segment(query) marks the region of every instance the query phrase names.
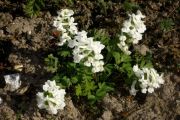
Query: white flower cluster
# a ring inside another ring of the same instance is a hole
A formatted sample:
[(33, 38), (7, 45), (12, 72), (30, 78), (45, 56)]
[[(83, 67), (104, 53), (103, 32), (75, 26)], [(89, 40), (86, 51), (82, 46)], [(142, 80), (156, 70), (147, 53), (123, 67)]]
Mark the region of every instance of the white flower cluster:
[(74, 23), (74, 19), (75, 18), (71, 17), (74, 13), (72, 10), (64, 9), (62, 11), (57, 14), (59, 15), (55, 20), (53, 25), (54, 25), (57, 29), (58, 30), (62, 32), (62, 35), (60, 39), (60, 43), (57, 45), (62, 46), (67, 40), (69, 48), (73, 48), (73, 55), (74, 61), (75, 63), (79, 63), (80, 61), (84, 62), (84, 65), (88, 67), (91, 67), (92, 65), (92, 72), (94, 73), (103, 71), (105, 69), (103, 68), (104, 62), (102, 61), (103, 57), (103, 54), (102, 56), (101, 51), (105, 46), (98, 41), (93, 41), (93, 37), (87, 37), (87, 32), (85, 31), (78, 32), (77, 28), (76, 27), (77, 23)]
[(105, 46), (98, 41), (93, 41), (93, 37), (87, 37), (87, 32), (83, 31), (79, 32), (78, 32), (76, 36), (75, 36), (73, 41), (72, 39), (69, 43), (69, 47), (74, 48), (73, 50), (74, 62), (76, 63), (80, 63), (78, 62), (83, 61), (85, 66), (91, 67), (92, 65), (92, 72), (94, 73), (103, 71), (105, 69), (103, 68), (104, 62), (102, 61), (103, 57), (103, 54), (102, 56), (101, 51)]
[(146, 18), (145, 17), (138, 9), (137, 14), (135, 14), (129, 15), (129, 19), (124, 22), (123, 24), (123, 28), (121, 30), (121, 35), (119, 37), (120, 43), (118, 43), (118, 47), (126, 54), (129, 55), (132, 53), (129, 50), (128, 44), (132, 44), (130, 43), (137, 44), (142, 38), (142, 33), (144, 33), (146, 29), (146, 27), (144, 23), (144, 21), (142, 21), (142, 18)]
[(20, 76), (20, 74), (13, 74), (9, 75), (5, 75), (4, 77), (6, 84), (8, 84), (10, 87), (10, 91), (14, 91), (18, 89), (21, 85)]
[[(153, 93), (155, 88), (159, 88), (162, 83), (163, 85), (164, 81), (162, 77), (163, 77), (162, 73), (160, 76), (154, 68), (145, 68), (139, 69), (138, 65), (134, 65), (136, 66), (133, 66), (133, 70), (136, 76), (139, 78), (138, 81), (140, 84), (142, 94), (143, 93), (148, 93), (146, 92)], [(136, 95), (137, 90), (135, 89), (135, 85), (137, 81), (135, 83), (134, 81), (131, 87), (130, 93), (133, 95)]]
[(57, 110), (59, 109), (63, 109), (65, 106), (64, 98), (66, 93), (64, 89), (60, 89), (60, 87), (56, 85), (56, 82), (54, 81), (47, 80), (43, 86), (43, 90), (45, 91), (41, 92), (38, 92), (37, 95), (37, 103), (39, 108), (41, 109), (45, 109), (47, 110), (49, 114), (57, 114)]
[(78, 30), (77, 29), (76, 25), (78, 24), (76, 23), (74, 23), (74, 18), (71, 16), (74, 14), (73, 10), (65, 9), (61, 10), (59, 13), (58, 11), (58, 16), (56, 17), (54, 21), (53, 26), (57, 28), (57, 30), (61, 32), (62, 34), (62, 36), (60, 36), (60, 43), (59, 41), (58, 45), (61, 46), (67, 41), (71, 40), (71, 36), (76, 34)]

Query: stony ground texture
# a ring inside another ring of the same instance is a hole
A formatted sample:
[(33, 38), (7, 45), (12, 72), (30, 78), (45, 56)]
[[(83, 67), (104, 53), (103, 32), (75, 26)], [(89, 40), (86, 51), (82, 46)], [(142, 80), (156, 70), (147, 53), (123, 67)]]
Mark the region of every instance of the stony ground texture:
[[(0, 106), (0, 120), (70, 120), (82, 120), (86, 119), (90, 120), (94, 119), (101, 120), (118, 120), (122, 119), (135, 120), (180, 120), (180, 77), (179, 75), (180, 71), (179, 67), (180, 59), (180, 0), (150, 0), (146, 1), (142, 0), (131, 0), (131, 2), (139, 5), (142, 13), (146, 15), (146, 19), (147, 31), (146, 31), (143, 39), (137, 48), (143, 53), (146, 49), (152, 52), (156, 69), (165, 73), (165, 84), (159, 89), (154, 92), (156, 93), (145, 95), (138, 95), (135, 97), (129, 96), (127, 91), (121, 84), (119, 89), (114, 93), (106, 95), (102, 102), (97, 105), (101, 112), (93, 110), (90, 110), (72, 98), (67, 94), (66, 101), (67, 106), (55, 116), (48, 115), (45, 111), (37, 109), (36, 105), (35, 94), (39, 89), (39, 85), (43, 84), (47, 79), (51, 78), (52, 75), (47, 72), (44, 67), (44, 58), (50, 53), (57, 49), (51, 36), (53, 31), (52, 22), (56, 14), (56, 9), (44, 9), (38, 17), (29, 18), (24, 15), (20, 2), (17, 2), (9, 0), (0, 0), (0, 47), (1, 52), (0, 65), (0, 95), (3, 99), (3, 102)], [(61, 4), (57, 9), (66, 8), (71, 8), (76, 12), (75, 19), (80, 24), (78, 28), (86, 30), (96, 28), (101, 28), (106, 29), (112, 35), (116, 33), (127, 16), (122, 3), (125, 1), (117, 0), (107, 1), (105, 7), (102, 3), (95, 0), (91, 1), (87, 1), (76, 1), (74, 5)], [(6, 87), (3, 79), (3, 75), (16, 72), (14, 71), (8, 70), (12, 68), (16, 65), (23, 65), (23, 70), (19, 73), (23, 76), (21, 78), (24, 87), (20, 90), (13, 93), (8, 92), (8, 88)], [(170, 17), (174, 22), (174, 24), (170, 30), (166, 31), (162, 30), (160, 26), (161, 21)]]

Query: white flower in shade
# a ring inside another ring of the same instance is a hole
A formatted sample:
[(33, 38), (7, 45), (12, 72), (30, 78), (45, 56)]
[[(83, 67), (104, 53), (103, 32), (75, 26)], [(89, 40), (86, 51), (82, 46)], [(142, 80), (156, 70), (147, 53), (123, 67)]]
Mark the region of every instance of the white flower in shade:
[(125, 54), (130, 55), (131, 53), (131, 51), (129, 51), (129, 47), (124, 43), (126, 42), (119, 42), (121, 43), (117, 44), (118, 46)]
[(61, 109), (61, 110), (64, 109), (65, 105), (65, 100), (64, 98), (66, 93), (64, 89), (60, 89), (60, 87), (56, 85), (56, 83), (57, 82), (53, 81), (48, 80), (43, 86), (43, 92), (38, 92), (37, 95), (37, 104), (38, 108), (42, 109), (46, 109), (47, 110), (49, 114), (57, 114), (58, 110)]
[(0, 104), (2, 104), (3, 100), (0, 96)]
[(160, 76), (154, 68), (143, 68), (141, 69), (137, 66), (139, 65), (134, 65), (133, 68), (133, 70), (135, 74), (138, 78), (139, 85), (141, 88), (141, 92), (144, 93), (153, 93), (155, 88), (159, 88), (161, 84), (164, 84), (163, 75), (161, 74)]
[(139, 11), (137, 11), (137, 14), (132, 14), (130, 15), (129, 13), (129, 19), (125, 21), (124, 20), (123, 27), (121, 30), (121, 35), (119, 37), (120, 42), (118, 43), (118, 47), (126, 54), (128, 55), (132, 53), (128, 50), (129, 48), (128, 46), (131, 44), (138, 44), (139, 40), (143, 39), (142, 38), (142, 33), (144, 33), (146, 29), (146, 26), (144, 25), (144, 21), (141, 20), (146, 17)]
[(9, 75), (5, 75), (4, 77), (6, 84), (8, 84), (10, 87), (10, 91), (14, 91), (18, 89), (21, 85), (20, 76), (20, 74), (13, 74)]
[(137, 81), (133, 81), (132, 86), (131, 84), (130, 94), (135, 96), (138, 90), (135, 89), (135, 84), (136, 86)]
[(93, 62), (94, 62), (94, 58), (92, 57), (88, 57), (87, 61), (84, 62), (84, 65), (88, 67), (91, 67)]
[(75, 63), (78, 63), (86, 56), (78, 54), (74, 54), (73, 58)]

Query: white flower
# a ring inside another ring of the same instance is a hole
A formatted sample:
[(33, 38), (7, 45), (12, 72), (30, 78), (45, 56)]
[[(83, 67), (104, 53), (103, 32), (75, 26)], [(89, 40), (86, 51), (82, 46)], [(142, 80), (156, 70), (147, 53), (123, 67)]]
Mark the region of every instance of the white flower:
[(153, 93), (154, 92), (154, 88), (153, 87), (149, 87), (148, 90), (149, 93)]
[(96, 61), (91, 64), (93, 65), (92, 72), (94, 73), (103, 71), (105, 69), (103, 68), (104, 62), (102, 61)]
[(57, 28), (57, 30), (61, 32), (62, 34), (62, 36), (60, 36), (60, 42), (57, 44), (60, 46), (64, 45), (67, 42), (65, 41), (69, 42), (72, 38), (71, 37), (76, 34), (77, 34), (77, 30), (78, 31), (76, 26), (77, 24), (78, 23), (74, 23), (74, 19), (75, 18), (71, 17), (74, 13), (72, 10), (66, 9), (61, 10), (59, 13), (58, 11), (58, 16), (54, 19), (53, 26)]
[(67, 33), (63, 33), (61, 37), (60, 38), (60, 42), (56, 44), (59, 46), (65, 45), (63, 44), (67, 41), (70, 41), (71, 39), (71, 38)]
[(88, 57), (88, 60), (84, 62), (84, 65), (88, 67), (92, 67), (91, 66), (94, 61), (94, 58), (92, 57)]
[(132, 85), (131, 86), (130, 94), (135, 96), (138, 90), (135, 89), (135, 84), (136, 86), (137, 81), (133, 81)]
[(12, 74), (10, 75), (5, 75), (4, 77), (6, 84), (10, 85), (10, 91), (14, 91), (18, 89), (21, 85), (20, 76), (20, 74)]
[(133, 44), (138, 44), (139, 40), (143, 39), (142, 38), (142, 33), (144, 33), (146, 29), (146, 26), (144, 25), (144, 21), (140, 20), (143, 18), (145, 18), (145, 16), (139, 11), (137, 11), (137, 14), (133, 14), (129, 15), (129, 19), (125, 21), (124, 20), (123, 27), (121, 30), (121, 35), (119, 37), (120, 42), (118, 43), (118, 47), (126, 54), (128, 55), (132, 53), (128, 50), (129, 49), (128, 45)]
[(65, 9), (58, 12), (58, 16), (56, 17), (54, 21), (53, 26), (57, 28), (57, 30), (61, 31), (62, 35), (61, 37), (60, 35), (60, 41), (58, 44), (58, 46), (62, 46), (63, 45), (67, 42), (69, 47), (73, 49), (73, 58), (75, 63), (78, 63), (83, 62), (85, 66), (90, 67), (92, 67), (92, 72), (100, 72), (104, 70), (103, 66), (104, 64), (103, 60), (102, 62), (103, 56), (101, 53), (102, 49), (104, 49), (105, 46), (98, 41), (94, 41), (93, 38), (94, 37), (87, 37), (87, 33), (86, 31), (82, 31), (78, 32), (77, 27), (76, 28), (77, 23), (74, 23), (74, 18), (71, 16), (75, 13), (71, 10)]
[(121, 35), (119, 38), (120, 41), (125, 41), (127, 39), (125, 35)]
[(84, 62), (84, 65), (88, 67), (91, 67), (92, 65), (92, 71), (93, 73), (98, 72), (100, 72), (104, 70), (103, 66), (104, 64), (103, 60), (102, 62), (103, 56), (101, 53), (102, 50), (105, 46), (98, 41), (93, 41), (93, 37), (87, 37), (87, 32), (85, 31), (80, 31), (82, 32), (78, 32), (76, 36), (73, 38), (75, 39), (69, 42), (69, 47), (74, 48), (73, 51), (73, 55), (74, 61), (75, 63)]
[(141, 88), (141, 92), (143, 93), (150, 92), (148, 93), (153, 93), (155, 88), (159, 88), (161, 84), (165, 83), (164, 82), (163, 77), (162, 79), (163, 75), (159, 75), (155, 69), (153, 68), (143, 68), (141, 69), (137, 66), (139, 65), (134, 65), (133, 68), (133, 70), (135, 74), (138, 78), (139, 85)]
[(2, 104), (3, 100), (0, 96), (0, 104)]
[(95, 54), (94, 58), (98, 60), (99, 60), (103, 59), (103, 55), (99, 53)]
[(60, 109), (62, 110), (65, 106), (64, 98), (66, 93), (64, 89), (60, 89), (60, 87), (56, 85), (55, 81), (52, 81), (48, 80), (45, 84), (44, 86), (43, 84), (43, 90), (45, 91), (41, 92), (38, 92), (37, 95), (37, 104), (38, 108), (42, 109), (46, 109), (47, 110), (49, 114), (57, 114), (58, 111), (56, 110)]
[(56, 87), (56, 82), (54, 81), (46, 80), (48, 81), (44, 84), (46, 85), (43, 85), (43, 90), (45, 91), (54, 92), (54, 91), (59, 89), (61, 87), (57, 86)]
[(117, 43), (118, 46), (125, 54), (130, 55), (131, 53), (132, 52), (128, 50), (128, 46), (127, 46), (124, 41), (123, 44), (121, 41), (118, 45)]
[(73, 58), (75, 63), (79, 63), (85, 56), (83, 55), (77, 55), (79, 54), (73, 56)]
[(124, 21), (123, 26), (124, 27), (120, 30), (123, 32), (127, 33), (131, 31), (130, 28), (132, 26), (131, 21), (131, 19)]
[(69, 17), (73, 15), (74, 14), (73, 10), (66, 9), (62, 9), (59, 13), (58, 11), (58, 15), (61, 15), (63, 17)]

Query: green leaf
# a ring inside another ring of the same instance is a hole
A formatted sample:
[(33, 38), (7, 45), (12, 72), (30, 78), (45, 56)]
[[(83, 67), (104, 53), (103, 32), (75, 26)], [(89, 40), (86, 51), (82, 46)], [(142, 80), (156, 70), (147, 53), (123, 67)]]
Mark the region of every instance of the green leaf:
[(81, 85), (79, 83), (78, 86), (77, 84), (75, 88), (76, 92), (76, 96), (82, 96), (82, 92)]
[(115, 58), (115, 61), (117, 65), (121, 63), (121, 54), (118, 52), (114, 52), (112, 53), (114, 58)]
[(27, 2), (23, 9), (24, 9), (24, 11), (26, 14), (27, 15), (30, 17), (32, 17), (38, 15), (40, 10), (45, 6), (44, 1), (45, 0), (27, 0)]
[(71, 80), (71, 79), (66, 76), (63, 76), (61, 80), (62, 85), (68, 87), (72, 85)]
[(123, 62), (122, 67), (120, 67), (116, 66), (118, 71), (121, 72), (125, 73), (125, 75), (126, 73), (129, 79), (133, 74), (133, 71), (131, 65), (131, 63), (124, 63)]
[(74, 84), (75, 84), (79, 81), (78, 80), (77, 76), (75, 76), (71, 78), (71, 82)]
[(169, 18), (162, 20), (160, 23), (160, 27), (163, 31), (167, 31), (172, 29), (174, 24), (173, 20), (170, 18)]
[(98, 84), (99, 88), (96, 92), (96, 96), (98, 100), (99, 99), (103, 98), (106, 94), (107, 92), (112, 91), (115, 89), (113, 88), (110, 86), (109, 86), (104, 82), (102, 83), (100, 83)]
[(114, 65), (112, 64), (108, 64), (104, 66), (105, 71), (109, 73), (107, 74), (111, 74), (113, 69), (114, 69)]
[(66, 50), (64, 50), (59, 52), (58, 51), (58, 55), (62, 56), (63, 57), (70, 57), (71, 55), (70, 51)]
[(127, 11), (132, 11), (140, 8), (139, 7), (136, 3), (135, 3), (128, 1), (130, 0), (125, 0), (125, 2), (123, 4), (123, 8)]
[(48, 70), (46, 71), (53, 72), (51, 73), (57, 72), (58, 68), (58, 58), (53, 56), (51, 53), (50, 56), (49, 54), (47, 58), (45, 58), (45, 64), (47, 65), (46, 69)]
[(145, 62), (146, 61), (142, 60), (140, 66), (140, 68), (143, 68), (145, 66)]
[(121, 62), (130, 62), (131, 61), (131, 57), (129, 55), (123, 54), (121, 56)]
[(96, 97), (94, 95), (90, 94), (88, 94), (88, 100), (94, 101), (95, 99), (96, 101)]
[(99, 41), (104, 45), (108, 45), (110, 40), (110, 38), (108, 34), (105, 30), (105, 29), (96, 30), (98, 29), (94, 30), (93, 37), (94, 35), (94, 39), (95, 41)]
[(84, 91), (86, 94), (86, 95), (90, 94), (92, 90), (95, 90), (97, 86), (96, 86), (94, 81), (87, 81), (86, 79), (85, 83), (85, 87)]

